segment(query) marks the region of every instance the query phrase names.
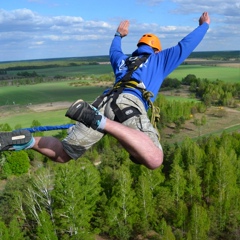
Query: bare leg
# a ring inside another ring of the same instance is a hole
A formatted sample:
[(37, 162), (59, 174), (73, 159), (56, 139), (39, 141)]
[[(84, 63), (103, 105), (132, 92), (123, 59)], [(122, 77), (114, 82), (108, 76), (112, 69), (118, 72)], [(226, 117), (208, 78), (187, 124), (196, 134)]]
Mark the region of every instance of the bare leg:
[(163, 152), (157, 147), (156, 147), (152, 141), (147, 135), (140, 131), (133, 129), (132, 129), (117, 122), (108, 119), (107, 118), (106, 123), (104, 130), (105, 131), (117, 139), (128, 152), (142, 164), (146, 166), (147, 168), (152, 169), (158, 168), (162, 163), (163, 161)]
[[(147, 168), (152, 169), (156, 169), (162, 164), (163, 160), (163, 154), (162, 150), (155, 146), (151, 139), (144, 133), (140, 131), (130, 128), (112, 120), (106, 119), (106, 124), (104, 128), (104, 131), (109, 134), (116, 138), (129, 153), (142, 164), (146, 166)], [(52, 160), (56, 162), (63, 163), (67, 162), (72, 158), (67, 155), (63, 148), (61, 141), (56, 138), (52, 137), (35, 137), (35, 145), (31, 148), (44, 155)]]
[(44, 155), (52, 160), (56, 162), (63, 163), (69, 162), (68, 161), (72, 158), (70, 157), (69, 157), (63, 149), (63, 147), (61, 141), (56, 138), (52, 137), (35, 137), (35, 143), (32, 149)]

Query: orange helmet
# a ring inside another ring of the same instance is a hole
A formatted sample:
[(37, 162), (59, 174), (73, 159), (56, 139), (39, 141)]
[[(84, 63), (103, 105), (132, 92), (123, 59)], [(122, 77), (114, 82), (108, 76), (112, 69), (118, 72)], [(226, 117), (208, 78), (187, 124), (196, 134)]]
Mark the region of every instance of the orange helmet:
[(139, 46), (141, 43), (146, 44), (152, 47), (153, 48), (158, 49), (156, 50), (161, 51), (162, 49), (161, 44), (159, 39), (156, 35), (149, 33), (147, 33), (143, 35), (138, 42), (137, 46)]

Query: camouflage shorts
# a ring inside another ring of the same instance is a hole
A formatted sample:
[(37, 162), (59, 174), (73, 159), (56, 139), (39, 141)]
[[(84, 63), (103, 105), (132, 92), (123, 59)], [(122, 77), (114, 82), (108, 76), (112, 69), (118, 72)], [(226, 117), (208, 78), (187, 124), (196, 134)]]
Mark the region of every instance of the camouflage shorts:
[[(78, 122), (68, 131), (68, 135), (62, 142), (64, 149), (69, 156), (74, 159), (78, 159), (81, 155), (104, 136), (104, 133), (94, 130), (85, 126), (84, 124)], [(151, 138), (154, 143), (158, 148), (162, 149), (161, 145), (159, 141), (158, 131), (153, 127), (148, 117), (142, 101), (134, 95), (126, 93), (121, 93), (116, 102), (119, 108), (123, 109), (130, 106), (137, 108), (141, 113), (141, 115), (132, 117), (122, 123), (122, 124), (131, 128), (136, 129), (143, 132)], [(102, 101), (106, 103), (98, 110), (102, 113), (108, 118), (112, 120), (114, 119), (115, 115), (111, 107), (111, 102), (112, 100), (110, 96), (110, 100), (106, 98)]]

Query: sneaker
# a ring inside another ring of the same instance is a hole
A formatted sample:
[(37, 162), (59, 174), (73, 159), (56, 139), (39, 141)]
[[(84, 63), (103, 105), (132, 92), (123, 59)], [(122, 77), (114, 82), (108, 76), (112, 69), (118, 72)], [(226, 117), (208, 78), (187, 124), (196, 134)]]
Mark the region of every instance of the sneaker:
[(98, 110), (86, 102), (80, 99), (73, 103), (68, 110), (65, 115), (71, 119), (75, 120), (82, 123), (88, 127), (90, 127), (96, 130), (98, 127), (101, 121), (103, 116), (100, 114)]
[(19, 146), (23, 145), (27, 145), (32, 139), (32, 136), (30, 132), (27, 130), (15, 130), (17, 131), (9, 132), (0, 132), (0, 151), (12, 150), (16, 150), (15, 146), (21, 147)]

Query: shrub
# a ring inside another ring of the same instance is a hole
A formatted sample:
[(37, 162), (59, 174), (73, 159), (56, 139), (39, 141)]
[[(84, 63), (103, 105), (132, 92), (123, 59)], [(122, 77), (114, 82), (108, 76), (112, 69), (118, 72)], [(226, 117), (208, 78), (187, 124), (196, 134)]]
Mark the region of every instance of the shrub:
[(18, 152), (12, 152), (12, 154), (8, 157), (7, 162), (11, 170), (12, 174), (16, 175), (20, 175), (24, 173), (27, 173), (29, 169), (30, 165), (28, 155), (25, 151), (20, 151)]

